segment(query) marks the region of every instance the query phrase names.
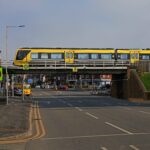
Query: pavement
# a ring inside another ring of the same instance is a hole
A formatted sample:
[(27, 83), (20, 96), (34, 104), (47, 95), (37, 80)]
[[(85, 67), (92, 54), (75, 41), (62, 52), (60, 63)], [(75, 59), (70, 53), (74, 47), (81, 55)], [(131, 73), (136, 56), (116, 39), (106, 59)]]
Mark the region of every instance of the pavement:
[(26, 103), (18, 102), (11, 101), (7, 106), (6, 104), (0, 105), (0, 137), (0, 138), (5, 137), (14, 136), (14, 135), (23, 133), (27, 131), (29, 127), (29, 119), (30, 105), (31, 105), (30, 103)]
[(21, 97), (12, 97), (14, 98), (9, 97), (9, 102), (6, 106), (6, 104), (1, 104), (0, 107), (0, 115), (1, 119), (0, 120), (0, 149), (14, 150), (18, 150), (25, 149), (22, 147), (25, 147), (26, 150), (28, 146), (28, 143), (30, 143), (30, 141), (39, 139), (45, 135), (45, 131), (44, 128), (39, 109), (38, 103), (32, 100), (32, 97), (25, 97), (24, 102)]

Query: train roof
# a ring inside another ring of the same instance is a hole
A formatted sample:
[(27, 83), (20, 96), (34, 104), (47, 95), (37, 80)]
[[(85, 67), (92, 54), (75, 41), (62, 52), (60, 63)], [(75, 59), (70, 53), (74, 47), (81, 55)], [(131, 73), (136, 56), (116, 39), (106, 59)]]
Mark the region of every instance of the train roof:
[(95, 50), (102, 50), (100, 49), (108, 50), (112, 50), (113, 49), (114, 51), (114, 48), (67, 48), (53, 47), (23, 47), (18, 49), (70, 49), (81, 50), (79, 49), (83, 50), (86, 49), (84, 50), (89, 50), (87, 49), (92, 50), (90, 49)]

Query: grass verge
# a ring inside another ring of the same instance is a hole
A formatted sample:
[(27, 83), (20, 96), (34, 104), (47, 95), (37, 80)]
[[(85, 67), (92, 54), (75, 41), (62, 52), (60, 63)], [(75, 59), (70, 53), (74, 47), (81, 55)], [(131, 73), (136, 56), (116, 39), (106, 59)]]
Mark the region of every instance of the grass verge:
[(150, 73), (144, 73), (141, 75), (141, 79), (144, 84), (144, 85), (149, 92), (150, 90)]

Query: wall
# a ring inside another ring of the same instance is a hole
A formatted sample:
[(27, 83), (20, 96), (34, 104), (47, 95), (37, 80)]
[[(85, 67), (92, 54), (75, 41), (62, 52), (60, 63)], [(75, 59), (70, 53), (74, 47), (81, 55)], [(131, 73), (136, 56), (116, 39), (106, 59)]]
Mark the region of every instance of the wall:
[(140, 100), (141, 101), (146, 100), (150, 100), (150, 92), (148, 92), (144, 86), (143, 82), (141, 81), (139, 76), (136, 70), (130, 69), (129, 68), (126, 74), (122, 74), (116, 75), (117, 74), (112, 75), (112, 85), (111, 96), (114, 97), (118, 98), (127, 99), (132, 101), (136, 101)]

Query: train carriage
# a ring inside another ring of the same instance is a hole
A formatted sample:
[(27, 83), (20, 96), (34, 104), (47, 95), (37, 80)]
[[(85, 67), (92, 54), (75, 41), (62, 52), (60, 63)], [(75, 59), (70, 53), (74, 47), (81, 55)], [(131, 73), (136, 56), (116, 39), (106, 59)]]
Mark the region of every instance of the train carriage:
[(70, 64), (74, 65), (74, 64), (78, 65), (82, 64), (91, 65), (97, 65), (110, 64), (114, 63), (118, 65), (121, 64), (130, 64), (140, 61), (149, 61), (150, 59), (150, 49), (124, 49), (104, 48), (54, 48), (31, 48), (26, 47), (22, 48), (19, 48), (16, 52), (15, 58), (13, 63), (17, 66), (22, 66), (27, 63), (31, 66), (44, 66), (45, 64), (51, 66), (60, 64), (60, 65), (64, 64), (66, 65)]

